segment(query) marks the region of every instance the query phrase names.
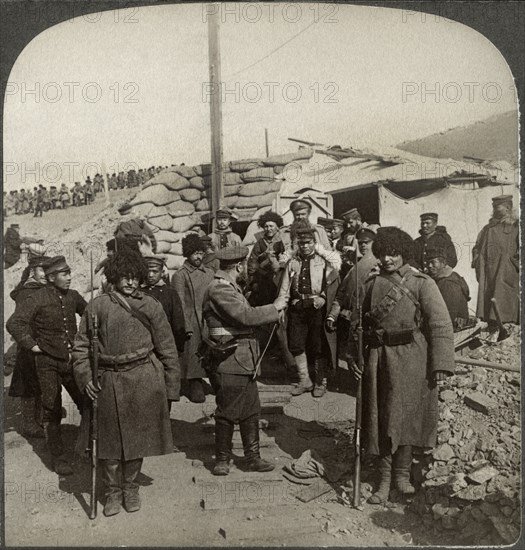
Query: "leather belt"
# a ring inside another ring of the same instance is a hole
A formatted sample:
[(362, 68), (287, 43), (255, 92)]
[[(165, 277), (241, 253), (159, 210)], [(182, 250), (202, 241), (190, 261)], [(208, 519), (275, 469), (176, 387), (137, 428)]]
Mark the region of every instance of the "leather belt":
[(99, 367), (101, 370), (118, 372), (119, 371), (127, 371), (139, 366), (146, 364), (150, 362), (149, 356), (143, 358), (134, 360), (126, 363), (108, 362), (100, 362)]
[(209, 330), (209, 335), (214, 337), (217, 336), (221, 336), (244, 337), (253, 337), (253, 332), (248, 332), (244, 329), (241, 329), (233, 327), (210, 327)]

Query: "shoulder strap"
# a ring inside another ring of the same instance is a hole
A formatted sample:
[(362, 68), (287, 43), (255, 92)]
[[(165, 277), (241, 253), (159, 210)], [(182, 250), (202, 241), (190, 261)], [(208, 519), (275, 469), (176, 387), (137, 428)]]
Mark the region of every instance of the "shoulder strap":
[(368, 312), (367, 317), (374, 321), (377, 325), (390, 314), (405, 295), (407, 297), (413, 302), (416, 307), (416, 316), (419, 316), (420, 305), (413, 293), (405, 286), (405, 282), (411, 274), (407, 273), (399, 282), (390, 277), (386, 277), (388, 281), (392, 283), (392, 287), (382, 299), (372, 310)]
[(108, 293), (113, 302), (117, 303), (127, 311), (135, 318), (140, 321), (153, 337), (151, 324), (148, 317), (142, 312), (133, 307), (123, 298), (117, 293), (112, 291)]

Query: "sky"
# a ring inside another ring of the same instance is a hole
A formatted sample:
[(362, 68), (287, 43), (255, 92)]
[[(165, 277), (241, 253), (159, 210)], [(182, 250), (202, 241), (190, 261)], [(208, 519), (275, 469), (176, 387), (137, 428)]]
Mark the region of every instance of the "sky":
[(207, 22), (210, 9), (220, 9), (220, 33), (224, 160), (265, 156), (264, 128), (268, 129), (270, 154), (281, 154), (298, 149), (289, 137), (331, 145), (380, 148), (471, 123), (517, 108), (512, 75), (502, 55), (485, 37), (462, 24), (434, 16), (386, 8), (321, 4), (262, 4), (195, 4), (129, 8), (72, 19), (46, 30), (31, 41), (18, 58), (9, 78), (4, 105), (4, 189), (73, 183), (99, 171), (112, 173), (124, 169), (185, 163), (191, 165), (210, 161), (210, 132)]

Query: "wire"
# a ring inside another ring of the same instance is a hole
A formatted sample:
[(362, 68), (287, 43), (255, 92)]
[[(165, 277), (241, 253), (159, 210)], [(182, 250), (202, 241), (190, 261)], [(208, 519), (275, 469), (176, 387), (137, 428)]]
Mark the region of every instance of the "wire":
[(273, 50), (261, 58), (247, 66), (226, 77), (226, 78), (230, 78), (239, 74), (244, 71), (249, 69), (266, 59), (288, 44), (303, 33), (313, 25), (316, 21), (315, 22), (315, 18), (310, 24), (296, 34), (291, 37), (283, 43)]

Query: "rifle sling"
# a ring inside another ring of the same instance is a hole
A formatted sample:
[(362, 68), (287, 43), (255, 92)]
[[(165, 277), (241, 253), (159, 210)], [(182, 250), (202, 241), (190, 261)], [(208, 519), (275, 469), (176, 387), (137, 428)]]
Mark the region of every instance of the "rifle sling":
[(138, 310), (132, 306), (122, 297), (118, 293), (114, 292), (109, 292), (108, 294), (113, 301), (118, 304), (131, 314), (135, 318), (142, 323), (145, 328), (149, 331), (152, 337), (153, 337), (152, 329), (150, 321), (148, 317), (142, 312)]

